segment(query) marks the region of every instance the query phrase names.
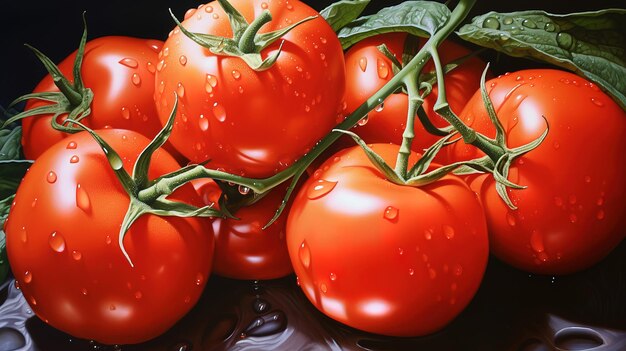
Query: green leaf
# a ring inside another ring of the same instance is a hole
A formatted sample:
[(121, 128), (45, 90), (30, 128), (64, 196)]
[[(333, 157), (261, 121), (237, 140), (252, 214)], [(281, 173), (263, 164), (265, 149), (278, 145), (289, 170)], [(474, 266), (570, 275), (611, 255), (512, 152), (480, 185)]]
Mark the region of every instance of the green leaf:
[(0, 283), (4, 282), (8, 274), (9, 267), (6, 252), (6, 243), (5, 234), (1, 229), (0, 232)]
[(357, 18), (363, 11), (370, 1), (371, 0), (340, 0), (342, 1), (335, 2), (321, 11), (320, 15), (328, 22), (332, 29), (336, 32)]
[(21, 127), (17, 127), (11, 130), (7, 129), (0, 130), (0, 160), (12, 160), (21, 158)]
[(626, 9), (606, 9), (600, 11), (576, 13), (560, 15), (537, 10), (506, 13), (491, 12), (474, 18), (470, 23), (461, 27), (457, 34), (463, 39), (478, 45), (494, 49), (514, 57), (526, 57), (553, 64), (572, 71), (594, 82), (611, 95), (622, 108), (626, 108), (626, 34)]
[(450, 16), (450, 10), (443, 4), (431, 1), (406, 1), (398, 5), (381, 9), (377, 14), (362, 17), (352, 22), (344, 27), (337, 33), (344, 49), (365, 38), (384, 33), (393, 32), (407, 32), (416, 36), (423, 37), (428, 37), (433, 35), (437, 30), (445, 25)]
[(27, 170), (31, 165), (33, 161), (23, 160), (0, 160), (0, 199), (4, 199), (14, 194), (18, 187)]

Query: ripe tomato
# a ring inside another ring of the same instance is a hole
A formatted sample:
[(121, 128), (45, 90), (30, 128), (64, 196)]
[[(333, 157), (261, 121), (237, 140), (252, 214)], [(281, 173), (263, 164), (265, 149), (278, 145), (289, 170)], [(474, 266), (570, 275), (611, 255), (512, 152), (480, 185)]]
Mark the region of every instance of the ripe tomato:
[[(351, 47), (345, 54), (346, 66), (346, 89), (345, 100), (348, 111), (353, 111), (370, 97), (394, 76), (392, 61), (376, 48), (384, 43), (401, 63), (407, 33), (389, 33), (368, 38)], [(408, 107), (408, 96), (403, 91), (390, 96), (377, 108), (368, 115), (354, 131), (368, 143), (390, 143), (401, 144), (402, 136), (406, 123)], [(460, 112), (470, 98), (479, 87), (480, 78), (485, 65), (479, 58), (473, 57), (446, 75), (445, 82), (447, 100), (453, 111)], [(439, 48), (439, 54), (443, 65), (470, 54), (469, 50), (451, 41), (444, 41)], [(421, 152), (437, 141), (440, 137), (429, 134), (417, 120), (414, 128), (415, 136), (412, 146), (413, 151)], [(438, 90), (435, 84), (432, 93), (424, 100), (423, 107), (432, 123), (438, 127), (444, 127), (449, 124), (432, 110), (437, 98)], [(433, 63), (428, 63), (423, 72), (434, 70)], [(421, 47), (426, 39), (419, 38)], [(440, 154), (437, 159), (442, 159)]]
[[(157, 69), (156, 104), (162, 121), (168, 118), (176, 91), (180, 99), (176, 123), (170, 141), (185, 156), (195, 162), (211, 161), (207, 166), (214, 169), (222, 168), (231, 173), (244, 174), (249, 177), (267, 177), (285, 168), (303, 155), (334, 127), (344, 88), (345, 73), (342, 48), (333, 30), (322, 18), (318, 17), (296, 27), (262, 52), (263, 58), (276, 52), (283, 40), (282, 51), (273, 65), (265, 71), (254, 71), (241, 58), (217, 55), (193, 41), (176, 27), (164, 45)], [(269, 10), (274, 18), (259, 31), (263, 33), (286, 27), (310, 16), (319, 14), (300, 1), (279, 2), (232, 0), (231, 4), (250, 22), (263, 11)], [(231, 38), (232, 33), (228, 17), (216, 1), (187, 11), (182, 26), (191, 32), (206, 33)]]
[[(543, 274), (567, 274), (589, 267), (603, 258), (623, 239), (626, 189), (626, 159), (623, 154), (626, 147), (626, 113), (595, 85), (571, 73), (548, 69), (518, 71), (489, 81), (486, 86), (499, 118), (505, 129), (509, 147), (521, 146), (535, 139), (545, 131), (544, 115), (549, 124), (549, 131), (546, 138), (540, 146), (515, 161), (511, 167), (509, 179), (515, 183), (529, 187), (522, 190), (509, 190), (510, 197), (518, 209), (510, 210), (496, 193), (492, 177), (484, 175), (470, 177), (469, 182), (472, 188), (481, 195), (487, 215), (492, 252), (502, 260), (522, 270)], [(471, 127), (491, 137), (495, 134), (478, 91), (461, 113), (462, 120), (473, 121)], [(482, 154), (474, 147), (458, 143), (450, 150), (452, 159), (468, 159)]]
[[(325, 163), (304, 185), (295, 198), (287, 222), (287, 244), (291, 260), (300, 285), (308, 299), (321, 311), (332, 318), (353, 327), (370, 332), (395, 336), (415, 336), (429, 334), (442, 328), (460, 313), (469, 302), (480, 285), (488, 259), (488, 245), (485, 219), (482, 207), (476, 196), (460, 178), (450, 175), (432, 184), (419, 188), (396, 185), (388, 181), (370, 162), (360, 148), (354, 147), (342, 151)], [(375, 144), (372, 148), (388, 162), (394, 162), (399, 146), (387, 144)], [(415, 161), (417, 154), (410, 158)]]
[[(51, 147), (38, 158), (21, 183), (6, 225), (8, 255), (13, 273), (26, 299), (37, 316), (51, 325), (74, 336), (109, 344), (137, 343), (153, 338), (167, 330), (187, 312), (198, 300), (210, 272), (214, 243), (210, 225), (205, 219), (166, 217), (143, 215), (132, 225), (123, 242), (135, 266), (131, 267), (117, 243), (118, 233), (129, 203), (129, 197), (114, 174), (103, 152), (88, 133), (82, 132), (71, 136)], [(135, 132), (115, 129), (97, 132), (124, 158), (123, 167), (130, 172), (138, 155), (148, 143), (148, 139)], [(177, 163), (167, 152), (158, 150), (153, 157), (149, 175), (153, 177), (178, 169)], [(202, 205), (192, 186), (185, 186), (176, 191), (171, 197), (196, 205)]]
[[(108, 36), (91, 40), (86, 44), (81, 73), (85, 87), (92, 89), (94, 96), (91, 106), (91, 114), (81, 122), (94, 129), (109, 128), (116, 128), (134, 130), (152, 139), (162, 127), (154, 105), (154, 76), (159, 52), (163, 43), (161, 41), (117, 36)], [(42, 115), (24, 119), (22, 140), (25, 156), (29, 159), (35, 159), (51, 146), (68, 135), (51, 128), (51, 115)], [(49, 74), (37, 85), (33, 92), (59, 92), (58, 88), (54, 85), (52, 78)], [(58, 66), (61, 72), (68, 78), (72, 77), (72, 73), (76, 51), (62, 61)], [(50, 103), (41, 100), (31, 99), (26, 106), (27, 111)]]
[[(243, 207), (233, 214), (239, 219), (221, 218), (216, 218), (212, 221), (216, 241), (215, 254), (213, 264), (213, 272), (221, 276), (234, 279), (251, 280), (264, 280), (280, 278), (293, 272), (286, 245), (285, 236), (286, 215), (281, 216), (266, 229), (261, 229), (274, 215), (282, 201), (286, 190), (286, 184), (273, 190), (261, 200), (251, 206)], [(194, 184), (206, 205), (216, 204), (221, 192), (215, 181), (203, 180)]]

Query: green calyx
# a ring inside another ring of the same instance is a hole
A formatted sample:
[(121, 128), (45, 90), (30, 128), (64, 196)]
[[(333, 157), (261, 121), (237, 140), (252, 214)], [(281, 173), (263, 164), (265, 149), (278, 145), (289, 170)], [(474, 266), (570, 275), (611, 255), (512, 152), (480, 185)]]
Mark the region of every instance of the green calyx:
[(91, 104), (93, 100), (93, 93), (91, 89), (85, 87), (81, 75), (81, 71), (87, 36), (87, 27), (85, 17), (83, 12), (83, 17), (84, 29), (74, 63), (73, 72), (73, 83), (62, 74), (58, 67), (48, 57), (32, 46), (25, 44), (28, 48), (32, 50), (52, 77), (54, 83), (60, 92), (44, 92), (27, 94), (18, 98), (11, 103), (10, 107), (15, 105), (21, 102), (33, 99), (45, 101), (50, 103), (39, 107), (24, 111), (12, 117), (5, 122), (2, 127), (3, 128), (12, 123), (25, 118), (44, 115), (52, 115), (52, 127), (57, 130), (68, 133), (74, 133), (83, 129), (59, 121), (60, 115), (67, 115), (68, 120), (80, 121), (91, 113)]
[(214, 54), (242, 58), (254, 71), (262, 71), (268, 69), (277, 61), (282, 49), (282, 41), (277, 51), (264, 58), (262, 57), (261, 52), (270, 45), (298, 26), (317, 17), (313, 16), (305, 18), (287, 27), (276, 31), (264, 33), (258, 33), (263, 26), (272, 20), (272, 16), (268, 10), (264, 10), (252, 23), (248, 23), (241, 13), (236, 9), (226, 0), (217, 0), (228, 16), (233, 34), (232, 38), (221, 37), (209, 34), (198, 33), (194, 33), (187, 30), (174, 15), (170, 8), (170, 14), (182, 33), (198, 44), (208, 49)]
[[(139, 195), (141, 191), (153, 185), (157, 181), (149, 179), (148, 172), (152, 156), (167, 140), (171, 134), (178, 103), (178, 97), (176, 97), (173, 109), (165, 126), (140, 154), (135, 164), (131, 175), (124, 169), (122, 159), (112, 147), (95, 132), (77, 121), (67, 120), (67, 123), (72, 123), (89, 132), (102, 149), (112, 169), (128, 195), (130, 199), (129, 207), (120, 228), (118, 242), (121, 250), (131, 266), (134, 266), (130, 257), (124, 246), (124, 239), (127, 232), (135, 221), (145, 214), (151, 214), (160, 216), (189, 217), (216, 217), (223, 216), (222, 212), (215, 209), (210, 206), (198, 207), (166, 198), (183, 184), (169, 186), (161, 183), (158, 189), (158, 196), (148, 199)], [(173, 173), (185, 172), (190, 167), (186, 167)]]

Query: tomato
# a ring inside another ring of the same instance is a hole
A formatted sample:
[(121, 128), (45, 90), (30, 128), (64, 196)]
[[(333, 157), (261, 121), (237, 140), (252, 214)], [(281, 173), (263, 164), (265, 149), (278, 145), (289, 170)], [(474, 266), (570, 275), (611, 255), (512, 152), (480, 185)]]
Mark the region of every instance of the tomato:
[[(273, 190), (263, 198), (252, 205), (240, 208), (233, 214), (239, 219), (221, 218), (216, 218), (212, 221), (216, 241), (215, 254), (213, 264), (213, 272), (221, 276), (234, 279), (249, 280), (264, 280), (280, 278), (293, 272), (286, 245), (285, 236), (286, 215), (281, 216), (267, 228), (262, 228), (274, 215), (281, 203), (285, 194), (286, 184)], [(203, 199), (207, 205), (216, 204), (221, 191), (215, 182), (209, 180), (201, 182), (197, 188)], [(289, 204), (285, 211), (285, 214), (289, 210)]]
[[(407, 34), (398, 32), (379, 35), (365, 39), (352, 47), (345, 53), (346, 67), (346, 87), (345, 100), (348, 111), (353, 111), (370, 97), (394, 76), (392, 62), (376, 47), (385, 44), (401, 63)], [(368, 143), (392, 143), (401, 144), (403, 132), (406, 124), (408, 107), (408, 95), (402, 91), (389, 96), (373, 111), (353, 130)], [(446, 96), (452, 110), (459, 113), (474, 93), (479, 88), (480, 78), (485, 65), (478, 57), (472, 57), (445, 76)], [(471, 53), (468, 49), (451, 41), (444, 41), (439, 48), (440, 59), (444, 65)], [(427, 132), (417, 119), (415, 126), (415, 138), (412, 145), (414, 151), (421, 152), (441, 138)], [(437, 98), (438, 90), (436, 84), (431, 94), (424, 99), (423, 107), (432, 123), (438, 127), (444, 127), (449, 124), (432, 110)], [(423, 73), (434, 70), (433, 63), (427, 63)], [(422, 46), (426, 40), (422, 38), (416, 38)], [(437, 159), (443, 161), (440, 154)]]
[[(370, 332), (394, 336), (416, 336), (432, 333), (442, 328), (458, 315), (470, 301), (477, 290), (484, 274), (488, 256), (488, 244), (485, 218), (482, 207), (476, 196), (460, 178), (450, 175), (421, 188), (402, 186), (389, 182), (370, 162), (360, 148), (354, 147), (342, 151), (322, 165), (304, 185), (295, 198), (287, 222), (287, 244), (291, 260), (301, 288), (312, 304), (329, 317), (353, 327)], [(372, 148), (388, 162), (395, 161), (399, 146), (387, 144), (374, 144)], [(411, 161), (415, 161), (418, 154), (412, 154)]]
[[(93, 91), (94, 96), (91, 106), (91, 114), (81, 122), (94, 129), (110, 128), (131, 129), (153, 139), (161, 127), (154, 104), (154, 76), (159, 52), (163, 43), (160, 41), (118, 36), (106, 36), (87, 42), (81, 70), (84, 85)], [(51, 126), (52, 115), (47, 114), (24, 119), (22, 141), (25, 156), (29, 159), (35, 159), (51, 146), (68, 135), (55, 130)], [(34, 93), (59, 91), (49, 74), (34, 89)], [(58, 64), (60, 70), (68, 79), (72, 74), (76, 51)], [(31, 110), (51, 103), (31, 98), (26, 105), (26, 110)]]
[[(624, 238), (624, 223), (626, 188), (626, 159), (622, 153), (626, 148), (626, 113), (594, 84), (571, 73), (548, 69), (518, 71), (489, 81), (486, 86), (498, 117), (505, 129), (509, 147), (521, 146), (539, 137), (546, 129), (543, 115), (549, 123), (549, 132), (541, 145), (513, 162), (509, 177), (512, 182), (529, 187), (522, 190), (509, 190), (509, 195), (518, 210), (510, 210), (497, 195), (492, 177), (483, 175), (469, 178), (470, 186), (481, 195), (487, 214), (492, 252), (502, 260), (522, 270), (543, 274), (567, 274), (589, 267), (603, 258)], [(495, 133), (478, 92), (468, 103), (461, 115), (462, 119), (474, 122), (470, 125), (478, 131), (492, 137)], [(450, 150), (451, 158), (466, 159), (482, 155), (476, 148), (458, 143)]]
[[(124, 244), (134, 264), (133, 268), (123, 255), (117, 240), (121, 224), (129, 204), (129, 198), (116, 177), (103, 152), (88, 133), (82, 132), (71, 136), (51, 147), (39, 157), (30, 169), (20, 185), (6, 225), (7, 251), (13, 273), (27, 301), (35, 314), (50, 325), (76, 337), (95, 340), (107, 344), (125, 344), (142, 342), (163, 333), (191, 309), (199, 297), (210, 272), (215, 240), (207, 219), (167, 217), (144, 215), (133, 224), (124, 239)], [(122, 156), (124, 168), (130, 172), (137, 156), (150, 141), (136, 132), (113, 129), (97, 132)], [(149, 175), (153, 177), (178, 169), (177, 163), (167, 152), (159, 150), (153, 156)], [(184, 186), (172, 194), (172, 198), (195, 205), (202, 205), (192, 186)]]
[[(333, 30), (320, 16), (296, 27), (261, 52), (264, 58), (274, 53), (282, 43), (282, 50), (277, 60), (269, 69), (258, 71), (251, 69), (241, 58), (214, 54), (209, 50), (193, 41), (176, 27), (165, 43), (157, 69), (156, 104), (162, 122), (168, 117), (176, 91), (180, 99), (177, 121), (170, 139), (172, 143), (181, 153), (194, 162), (212, 161), (206, 166), (214, 169), (221, 168), (231, 173), (242, 174), (252, 178), (270, 176), (285, 168), (303, 155), (334, 127), (344, 90), (345, 72), (342, 48)], [(278, 2), (233, 0), (231, 4), (250, 22), (267, 8), (274, 18), (261, 28), (261, 34), (291, 25), (307, 17), (320, 15), (301, 1)], [(206, 33), (231, 38), (232, 33), (227, 14), (216, 1), (188, 11), (182, 24), (189, 32)]]

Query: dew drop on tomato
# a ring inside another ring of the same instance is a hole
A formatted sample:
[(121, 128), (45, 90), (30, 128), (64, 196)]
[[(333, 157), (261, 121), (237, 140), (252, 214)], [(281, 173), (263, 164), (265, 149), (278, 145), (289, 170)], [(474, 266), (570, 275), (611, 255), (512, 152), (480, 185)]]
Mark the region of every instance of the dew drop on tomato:
[(182, 83), (179, 82), (177, 86), (176, 92), (179, 98), (183, 98), (185, 95), (185, 89)]
[(132, 58), (123, 58), (123, 59), (119, 61), (119, 63), (125, 66), (133, 69), (138, 67), (138, 61)]
[(453, 271), (454, 275), (458, 276), (462, 275), (463, 271), (463, 269), (461, 265), (460, 264), (456, 264), (453, 269)]
[(162, 43), (156, 40), (147, 40), (146, 43), (151, 50), (156, 53), (158, 53), (161, 51)]
[(187, 64), (187, 60), (188, 61), (186, 56), (185, 55), (181, 55), (179, 58), (179, 63), (183, 66), (184, 66)]
[(330, 276), (329, 277), (331, 281), (336, 281), (337, 279), (337, 277), (335, 273), (330, 273)]
[(445, 237), (450, 240), (454, 238), (455, 234), (455, 232), (454, 228), (448, 225), (443, 225), (442, 229)]
[(327, 293), (328, 289), (326, 284), (322, 283), (320, 285), (320, 291), (323, 293)]
[(310, 250), (306, 243), (306, 241), (303, 241), (300, 246), (299, 251), (299, 257), (300, 261), (304, 267), (304, 268), (308, 269), (310, 267), (311, 261), (311, 255)]
[(81, 291), (81, 293), (83, 296), (87, 296), (88, 294), (88, 290), (86, 288), (82, 288)]
[(56, 182), (57, 180), (57, 176), (55, 172), (54, 171), (50, 171), (47, 175), (46, 179), (48, 183), (52, 184)]
[(82, 184), (77, 184), (76, 189), (76, 193), (75, 198), (76, 202), (76, 206), (85, 212), (89, 212), (91, 209), (91, 202), (88, 194), (85, 190), (81, 185)]
[(540, 253), (545, 251), (544, 245), (543, 238), (540, 232), (536, 230), (533, 230), (533, 231), (530, 238), (530, 243), (531, 247), (535, 252)]
[(376, 105), (375, 111), (378, 112), (382, 112), (384, 108), (384, 103), (379, 104), (377, 107)]
[(140, 76), (136, 73), (135, 72), (132, 76), (132, 82), (135, 86), (139, 86), (141, 84), (141, 80)]
[(143, 296), (142, 292), (138, 291), (136, 291), (134, 295), (137, 300), (138, 298), (138, 300), (142, 298)]
[(77, 155), (73, 155), (70, 159), (70, 163), (74, 164), (79, 162), (79, 157)]
[(202, 285), (202, 284), (204, 281), (204, 276), (200, 273), (199, 272), (196, 276), (195, 280), (195, 284), (198, 286)]
[(53, 232), (50, 236), (49, 241), (49, 245), (51, 248), (53, 250), (60, 253), (64, 251), (66, 246), (65, 240), (62, 235), (56, 232)]
[(515, 216), (513, 213), (509, 212), (507, 212), (506, 217), (507, 223), (512, 227), (516, 225), (516, 221)]
[(23, 278), (24, 283), (28, 284), (32, 282), (32, 273), (30, 271), (26, 271), (24, 274), (24, 280)]
[(389, 68), (385, 61), (381, 60), (383, 59), (378, 59), (377, 64), (377, 70), (379, 78), (384, 79), (385, 79), (388, 77), (389, 73)]
[(26, 228), (23, 226), (20, 231), (19, 237), (20, 235), (20, 240), (24, 243), (26, 243), (28, 239), (27, 235)]
[(241, 77), (241, 73), (237, 70), (233, 70), (232, 73), (233, 78), (237, 80), (239, 80)]
[(73, 141), (71, 141), (71, 143), (70, 141), (66, 147), (66, 149), (76, 149), (77, 147), (77, 143)]
[(605, 106), (603, 105), (605, 104), (601, 101), (595, 98), (591, 98), (591, 102), (596, 106), (601, 107)]
[(261, 8), (264, 9), (268, 9), (269, 6), (268, 5), (266, 2), (262, 2), (261, 4)]
[(603, 220), (605, 218), (605, 214), (604, 210), (601, 209), (597, 212), (596, 217), (599, 220)]
[(224, 122), (226, 119), (226, 111), (224, 107), (215, 102), (212, 109), (213, 111), (214, 117), (220, 122)]
[(80, 261), (82, 258), (82, 253), (80, 251), (74, 250), (72, 252), (72, 258), (76, 261)]
[(209, 122), (207, 118), (206, 119), (204, 115), (200, 115), (199, 118), (198, 124), (201, 131), (207, 131), (209, 128)]
[(436, 271), (432, 268), (431, 267), (428, 271), (429, 277), (432, 281), (433, 280), (437, 277), (437, 275)]
[(310, 199), (317, 199), (322, 197), (326, 195), (331, 192), (334, 188), (338, 182), (333, 182), (321, 179), (318, 179), (309, 186), (307, 193), (307, 197)]
[(357, 126), (364, 126), (368, 123), (369, 117), (370, 116), (366, 114), (364, 117), (359, 120), (357, 124), (359, 125)]
[(431, 240), (432, 238), (433, 230), (432, 228), (430, 229), (425, 230), (424, 234), (424, 238), (427, 240)]

